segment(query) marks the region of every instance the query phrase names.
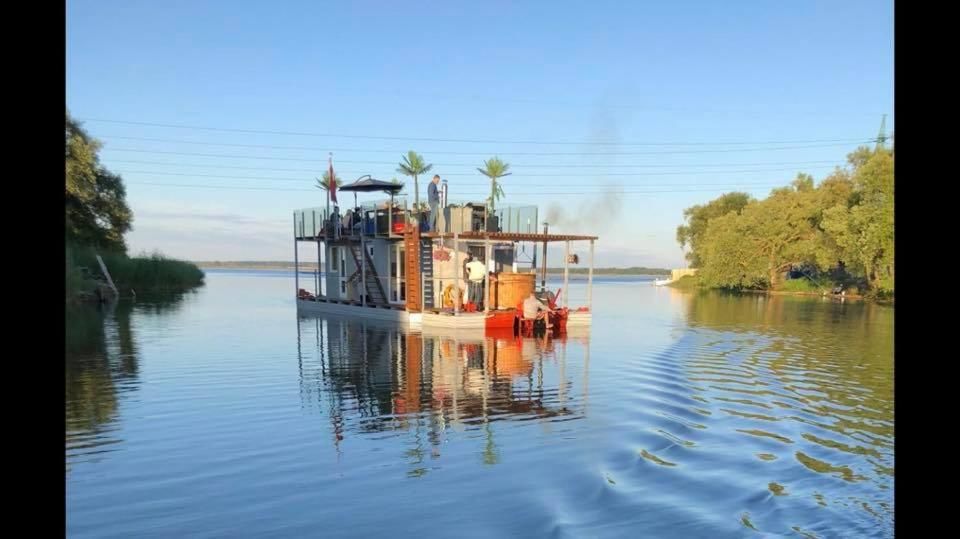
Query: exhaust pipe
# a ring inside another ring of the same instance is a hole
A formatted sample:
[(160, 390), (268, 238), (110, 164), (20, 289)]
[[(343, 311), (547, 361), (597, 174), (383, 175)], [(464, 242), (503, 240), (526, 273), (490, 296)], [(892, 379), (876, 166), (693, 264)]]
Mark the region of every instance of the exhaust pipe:
[[(544, 240), (543, 245), (542, 267), (541, 276), (541, 291), (545, 291), (546, 287), (545, 285), (547, 273), (547, 242), (548, 241)], [(548, 223), (544, 222), (543, 234), (546, 235), (548, 234)]]

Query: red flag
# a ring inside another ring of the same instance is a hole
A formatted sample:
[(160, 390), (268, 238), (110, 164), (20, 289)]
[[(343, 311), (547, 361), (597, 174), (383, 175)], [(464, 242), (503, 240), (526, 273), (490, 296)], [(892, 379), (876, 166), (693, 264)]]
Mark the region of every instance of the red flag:
[(329, 160), (329, 182), (328, 191), (330, 195), (331, 200), (335, 203), (337, 203), (336, 190), (337, 186), (336, 184), (334, 170), (332, 164), (332, 156)]

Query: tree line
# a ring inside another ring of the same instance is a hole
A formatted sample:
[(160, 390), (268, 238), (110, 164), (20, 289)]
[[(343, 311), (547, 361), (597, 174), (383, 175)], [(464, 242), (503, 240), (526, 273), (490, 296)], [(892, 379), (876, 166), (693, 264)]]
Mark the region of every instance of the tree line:
[(65, 117), (65, 216), (66, 300), (94, 299), (94, 293), (102, 288), (98, 283), (100, 271), (96, 256), (101, 255), (122, 295), (137, 290), (184, 290), (203, 284), (203, 272), (193, 264), (163, 257), (159, 255), (128, 257), (125, 234), (132, 229), (133, 214), (126, 201), (126, 190), (121, 176), (109, 170), (100, 162), (99, 154), (102, 144), (87, 133), (71, 116), (67, 110)]
[(697, 275), (701, 285), (714, 288), (767, 290), (780, 288), (789, 272), (794, 272), (818, 282), (857, 286), (876, 296), (892, 296), (894, 291), (894, 152), (879, 145), (873, 149), (861, 147), (848, 155), (846, 167), (838, 167), (817, 185), (811, 175), (802, 173), (788, 186), (773, 190), (768, 197), (758, 200), (743, 192), (727, 193), (705, 204), (692, 206), (684, 211), (684, 223), (677, 228), (676, 237), (691, 267), (699, 269)]
[(132, 227), (132, 213), (126, 202), (126, 193), (121, 176), (110, 171), (100, 163), (98, 152), (102, 146), (100, 142), (94, 139), (66, 112), (65, 145), (65, 201), (66, 205), (65, 230), (67, 242), (117, 252), (126, 252), (124, 236)]

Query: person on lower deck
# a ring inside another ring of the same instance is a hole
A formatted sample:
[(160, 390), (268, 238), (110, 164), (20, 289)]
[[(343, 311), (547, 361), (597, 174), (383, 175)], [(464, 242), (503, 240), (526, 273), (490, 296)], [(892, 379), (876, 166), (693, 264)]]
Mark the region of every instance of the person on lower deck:
[(475, 258), (473, 258), (466, 266), (468, 272), (470, 293), (470, 301), (479, 308), (483, 299), (483, 291), (484, 279), (486, 275), (486, 268), (484, 264)]
[(524, 300), (522, 305), (523, 309), (523, 318), (537, 321), (535, 320), (544, 320), (546, 328), (548, 329), (552, 327), (549, 316), (552, 311), (538, 299), (533, 291), (531, 291), (529, 296)]

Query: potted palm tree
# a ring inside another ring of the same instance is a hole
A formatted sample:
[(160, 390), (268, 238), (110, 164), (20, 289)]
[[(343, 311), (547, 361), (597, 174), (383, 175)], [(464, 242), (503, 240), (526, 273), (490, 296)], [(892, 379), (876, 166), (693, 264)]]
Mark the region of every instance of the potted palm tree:
[[(325, 191), (329, 191), (330, 187), (330, 171), (324, 171), (321, 178), (317, 179), (316, 187)], [(338, 188), (342, 186), (341, 178), (334, 172), (334, 187)]]
[[(319, 189), (329, 192), (331, 184), (330, 171), (328, 170), (323, 172), (322, 177), (317, 179), (315, 186)], [(343, 184), (339, 176), (334, 173), (333, 182), (334, 192), (342, 186)], [(330, 201), (330, 197), (328, 193), (327, 200), (327, 206), (326, 211), (328, 215), (325, 219), (330, 219), (331, 217), (329, 214), (330, 210), (329, 205)]]
[(487, 225), (487, 216), (495, 211), (495, 201), (503, 197), (503, 191), (497, 179), (513, 174), (508, 171), (510, 165), (497, 157), (492, 157), (484, 162), (484, 167), (477, 169), (480, 173), (489, 178), (491, 182), (491, 195), (488, 200), (489, 204), (489, 208), (484, 217), (484, 230), (488, 230)]
[(426, 163), (425, 159), (414, 151), (410, 150), (403, 158), (395, 172), (411, 177), (414, 183), (414, 203), (413, 205), (416, 217), (415, 225), (419, 226), (419, 209), (419, 195), (418, 176), (427, 173), (432, 169), (433, 165)]

